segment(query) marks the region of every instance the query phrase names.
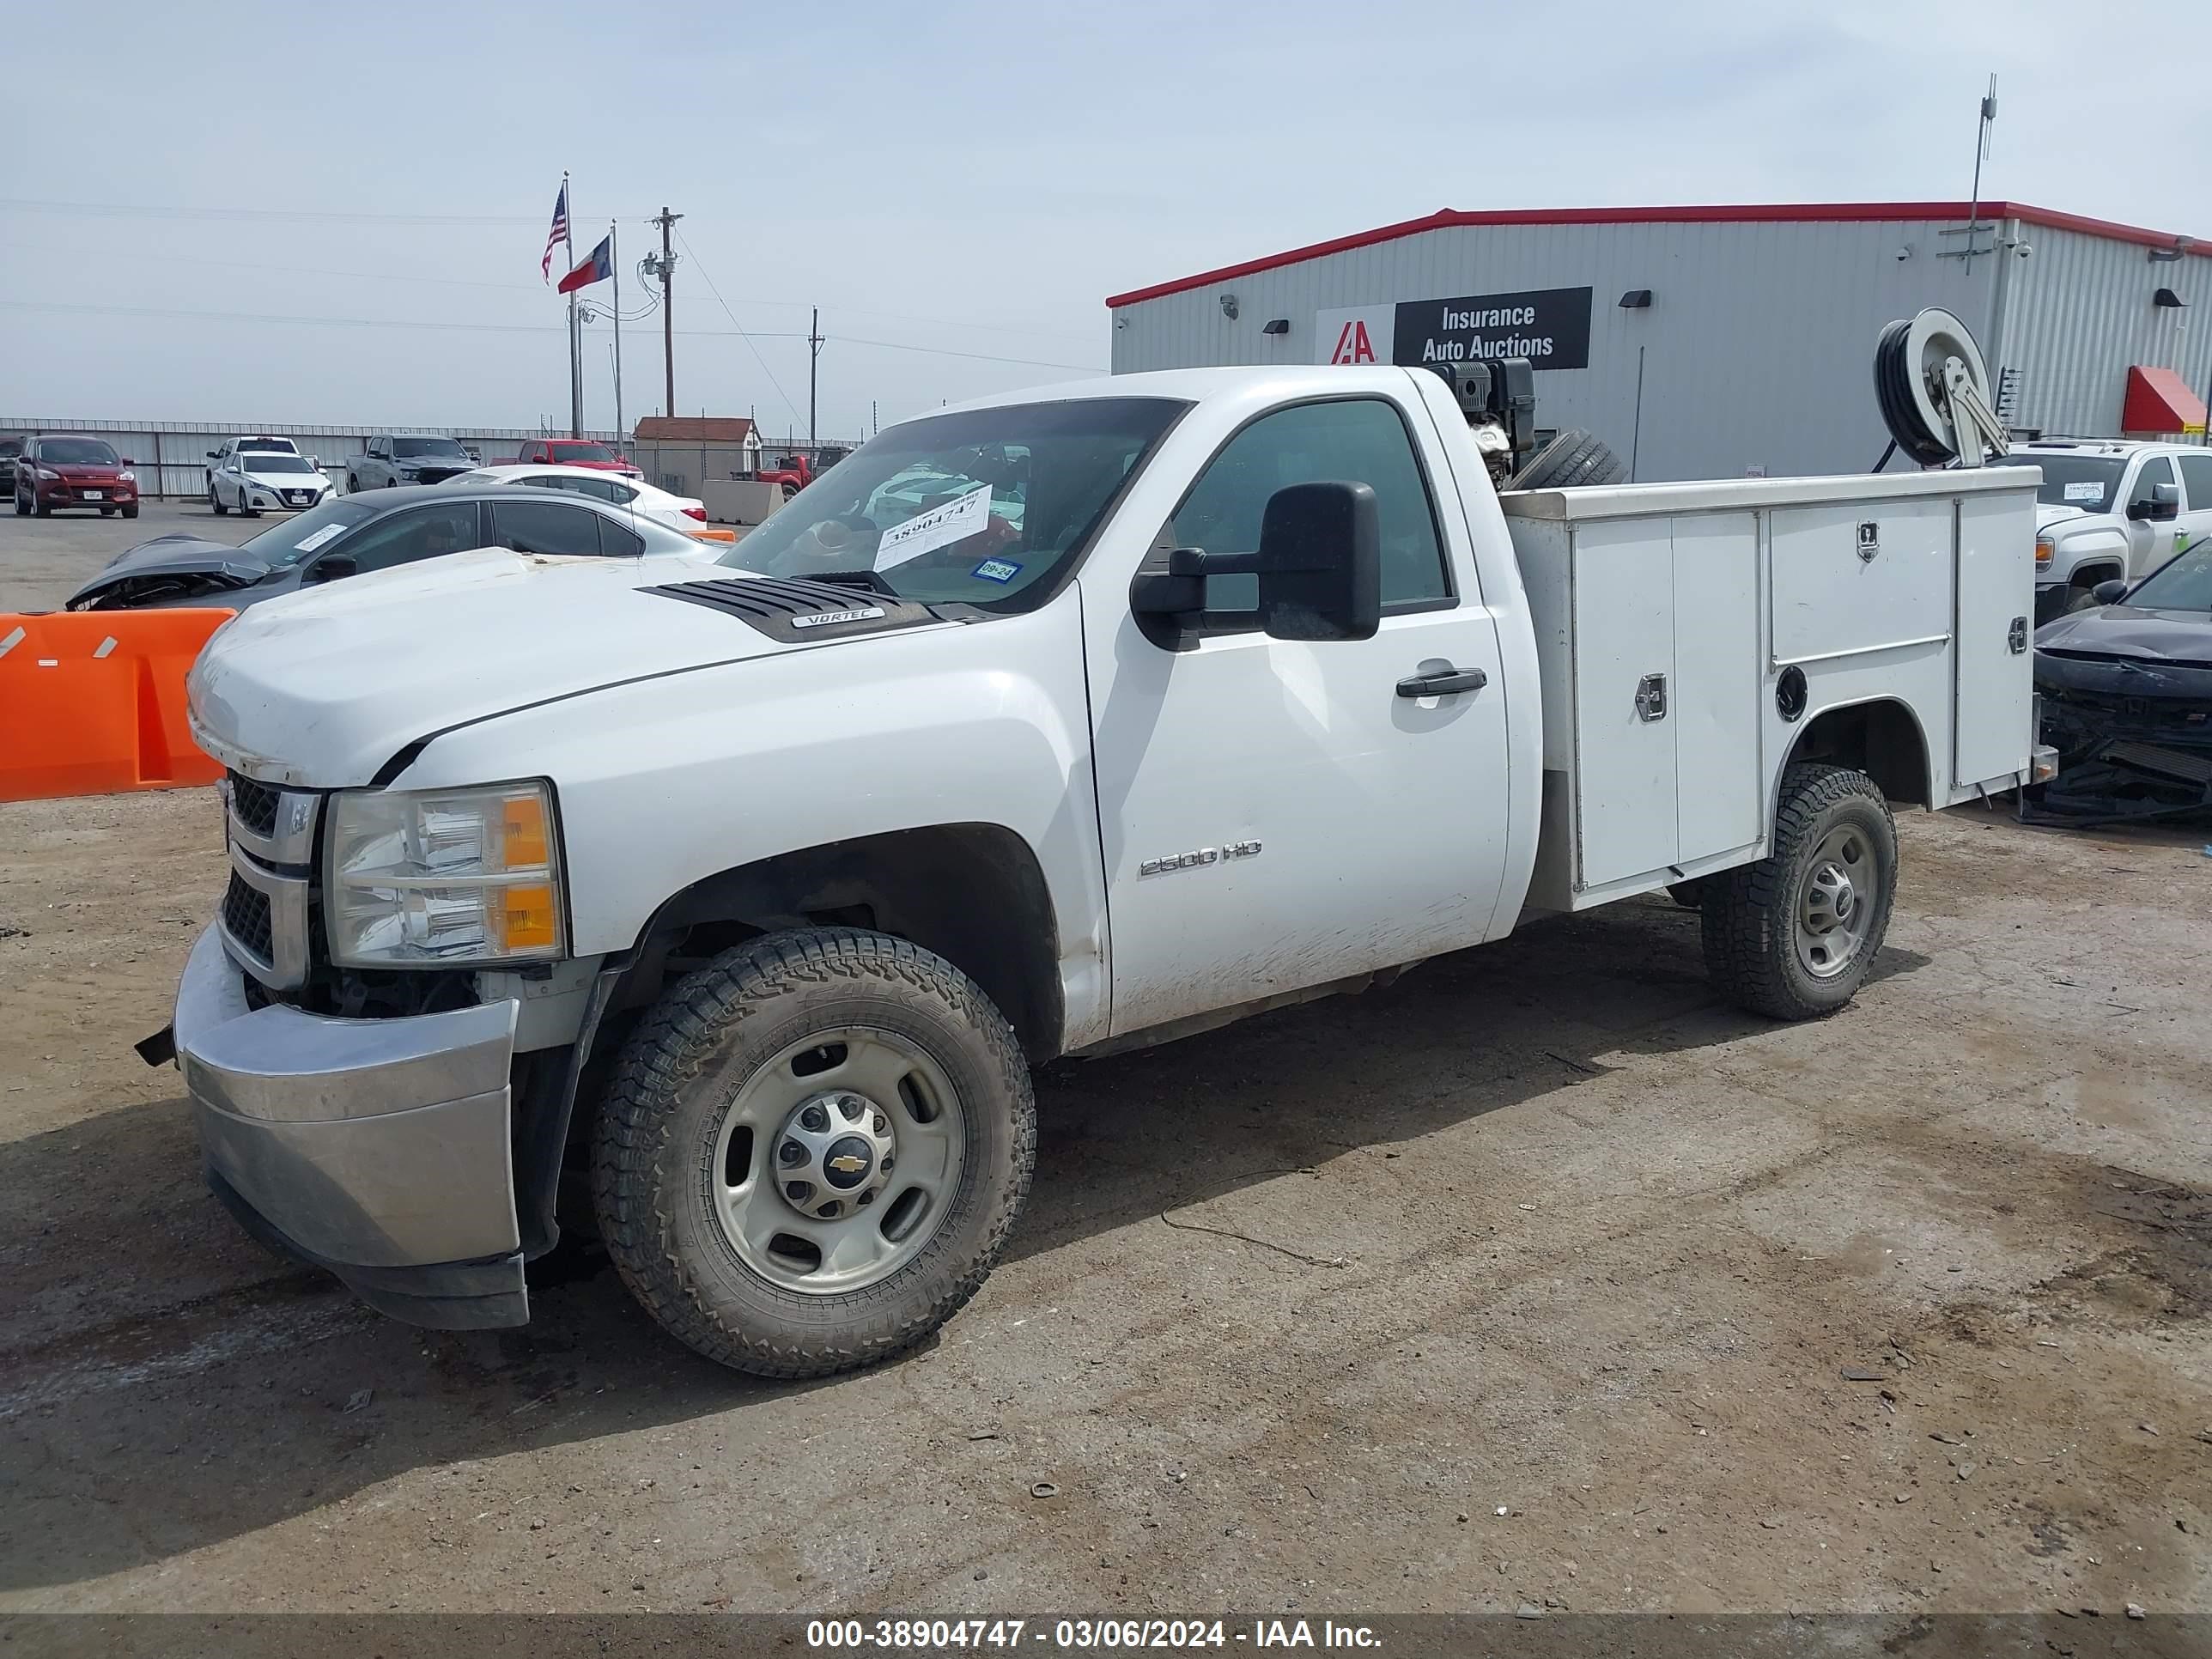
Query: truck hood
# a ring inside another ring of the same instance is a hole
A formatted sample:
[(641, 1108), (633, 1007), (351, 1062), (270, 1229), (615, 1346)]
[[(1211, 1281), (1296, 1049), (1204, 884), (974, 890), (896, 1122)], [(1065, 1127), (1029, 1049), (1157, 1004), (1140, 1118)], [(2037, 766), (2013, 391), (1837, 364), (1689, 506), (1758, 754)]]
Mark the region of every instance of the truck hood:
[(2078, 507), (2060, 504), (2038, 503), (2036, 509), (2036, 522), (2039, 532), (2064, 522), (2085, 519), (2089, 516)]
[(2039, 651), (2054, 651), (2069, 657), (2173, 662), (2198, 667), (2212, 665), (2212, 616), (2202, 611), (2151, 609), (2117, 604), (2056, 617), (2037, 632), (2035, 642)]
[[(728, 612), (641, 590), (687, 582), (758, 580), (701, 557), (550, 558), (483, 549), (406, 565), (276, 598), (249, 608), (212, 635), (187, 681), (192, 733), (203, 749), (235, 770), (267, 781), (319, 788), (366, 785), (406, 745), (458, 725), (603, 686), (837, 642), (816, 635), (778, 641)], [(850, 592), (828, 602), (866, 605), (868, 596)]]
[(210, 592), (247, 586), (268, 575), (270, 568), (260, 557), (238, 548), (182, 532), (150, 538), (124, 551), (72, 593), (65, 605), (74, 610), (127, 580), (149, 577), (205, 577)]

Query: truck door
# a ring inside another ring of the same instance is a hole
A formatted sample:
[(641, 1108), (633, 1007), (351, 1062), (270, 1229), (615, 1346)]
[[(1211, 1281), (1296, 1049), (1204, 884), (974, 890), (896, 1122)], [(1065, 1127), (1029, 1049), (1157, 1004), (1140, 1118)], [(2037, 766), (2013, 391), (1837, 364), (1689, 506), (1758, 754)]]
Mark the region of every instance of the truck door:
[(2181, 516), (2178, 521), (2178, 545), (2195, 545), (2203, 538), (2212, 538), (2212, 453), (2179, 455), (2175, 461), (2181, 477), (2183, 495)]
[[(1267, 498), (1287, 484), (1320, 480), (1364, 481), (1376, 491), (1382, 532), (1383, 619), (1375, 637), (1361, 641), (1282, 642), (1256, 631), (1211, 631), (1182, 652), (1152, 644), (1128, 617), (1126, 592), (1087, 593), (1095, 752), (1109, 903), (1115, 1033), (1118, 1035), (1397, 965), (1481, 939), (1502, 884), (1508, 811), (1504, 703), (1496, 629), (1476, 586), (1465, 514), (1437, 493), (1412, 434), (1433, 455), (1435, 435), (1425, 407), (1382, 395), (1304, 402), (1262, 414), (1229, 438), (1200, 472), (1155, 544), (1232, 553), (1254, 550)], [(1256, 577), (1210, 578), (1207, 610), (1243, 610), (1256, 603)], [(1414, 681), (1449, 672), (1480, 676), (1480, 688), (1424, 694)]]
[(2188, 539), (2181, 532), (2180, 519), (2149, 520), (2136, 515), (2152, 505), (2154, 487), (2179, 483), (2172, 462), (2165, 454), (2154, 454), (2141, 460), (2126, 490), (2124, 513), (2130, 546), (2127, 573), (2130, 580), (2139, 580), (2172, 558), (2180, 541)]

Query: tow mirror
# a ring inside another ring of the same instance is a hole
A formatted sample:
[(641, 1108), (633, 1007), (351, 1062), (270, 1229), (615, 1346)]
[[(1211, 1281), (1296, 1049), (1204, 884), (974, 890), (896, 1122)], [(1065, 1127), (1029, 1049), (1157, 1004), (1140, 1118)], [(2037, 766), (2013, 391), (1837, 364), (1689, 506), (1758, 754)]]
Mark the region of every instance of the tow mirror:
[(1370, 485), (1349, 482), (1316, 482), (1287, 486), (1271, 495), (1263, 512), (1259, 548), (1253, 553), (1211, 553), (1197, 548), (1177, 548), (1165, 553), (1165, 567), (1140, 571), (1132, 584), (1131, 607), (1139, 618), (1178, 619), (1195, 627), (1205, 612), (1205, 581), (1212, 575), (1256, 574), (1259, 605), (1251, 612), (1213, 612), (1205, 619), (1226, 629), (1256, 626), (1275, 639), (1312, 641), (1367, 639), (1376, 632), (1380, 618), (1379, 517), (1376, 495)]
[(2093, 599), (2100, 605), (2110, 605), (2122, 603), (2130, 586), (2125, 580), (2112, 579), (2097, 583), (2091, 590)]
[(335, 555), (325, 558), (315, 564), (308, 573), (310, 579), (316, 582), (326, 582), (352, 577), (358, 573), (357, 561), (351, 555)]
[(2139, 498), (2130, 505), (2128, 517), (2139, 521), (2170, 521), (2178, 516), (2179, 503), (2179, 489), (2176, 483), (2154, 483), (2148, 499)]

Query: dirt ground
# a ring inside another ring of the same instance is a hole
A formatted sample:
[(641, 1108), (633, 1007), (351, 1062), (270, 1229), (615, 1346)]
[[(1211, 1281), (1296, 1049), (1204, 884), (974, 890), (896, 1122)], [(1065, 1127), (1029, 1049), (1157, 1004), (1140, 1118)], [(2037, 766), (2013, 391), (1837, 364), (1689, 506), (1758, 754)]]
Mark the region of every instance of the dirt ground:
[[(1659, 899), (1531, 927), (1507, 943), (1429, 964), (1383, 992), (1291, 1010), (1148, 1053), (1047, 1072), (1035, 1193), (1005, 1265), (933, 1346), (900, 1362), (831, 1383), (769, 1386), (721, 1373), (659, 1335), (589, 1256), (540, 1276), (524, 1331), (426, 1334), (369, 1315), (332, 1284), (260, 1253), (204, 1192), (175, 1072), (144, 1068), (129, 1044), (164, 1024), (178, 967), (220, 890), (221, 822), (210, 791), (0, 807), (0, 1610), (786, 1610), (808, 1612), (1504, 1610), (2212, 1611), (2212, 830), (2069, 836), (1976, 810), (1904, 818), (1905, 880), (1879, 978), (1837, 1019), (1779, 1027), (1720, 1007), (1701, 975), (1694, 918)], [(151, 503), (139, 523), (8, 520), (0, 532), (0, 608), (51, 605), (129, 540), (179, 528), (240, 538), (258, 526)]]
[(0, 1610), (516, 1609), (1004, 1610), (1834, 1609), (2212, 1609), (2212, 1133), (2206, 1129), (2212, 870), (2195, 836), (2062, 836), (1975, 810), (1904, 820), (1906, 876), (1880, 978), (1838, 1019), (1778, 1028), (1718, 1007), (1700, 975), (1693, 918), (1659, 900), (1533, 927), (1510, 942), (1430, 964), (1386, 991), (1286, 1012), (1133, 1057), (1054, 1066), (1042, 1078), (1036, 1188), (1006, 1263), (937, 1343), (903, 1361), (830, 1384), (771, 1386), (722, 1374), (661, 1337), (592, 1263), (533, 1291), (535, 1323), (511, 1334), (426, 1334), (368, 1315), (331, 1284), (262, 1255), (203, 1191), (175, 1073), (142, 1066), (128, 1044), (163, 1024), (175, 971), (217, 891), (221, 827), (210, 792), (0, 807)]

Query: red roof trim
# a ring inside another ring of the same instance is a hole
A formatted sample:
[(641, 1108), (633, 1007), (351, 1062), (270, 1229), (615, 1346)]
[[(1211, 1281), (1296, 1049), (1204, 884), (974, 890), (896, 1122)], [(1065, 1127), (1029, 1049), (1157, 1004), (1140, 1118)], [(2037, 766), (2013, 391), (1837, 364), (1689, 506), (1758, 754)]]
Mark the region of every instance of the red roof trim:
[[(1633, 223), (1856, 222), (1967, 219), (1971, 203), (1943, 202), (1468, 210), (1441, 210), (1432, 214), (1109, 296), (1105, 302), (1111, 309), (1304, 261), (1445, 228)], [(2155, 247), (2172, 247), (2178, 239), (2171, 234), (2001, 200), (1979, 204), (1984, 219), (2008, 219)], [(2199, 239), (2188, 250), (2197, 256), (2212, 258), (2212, 246)]]

